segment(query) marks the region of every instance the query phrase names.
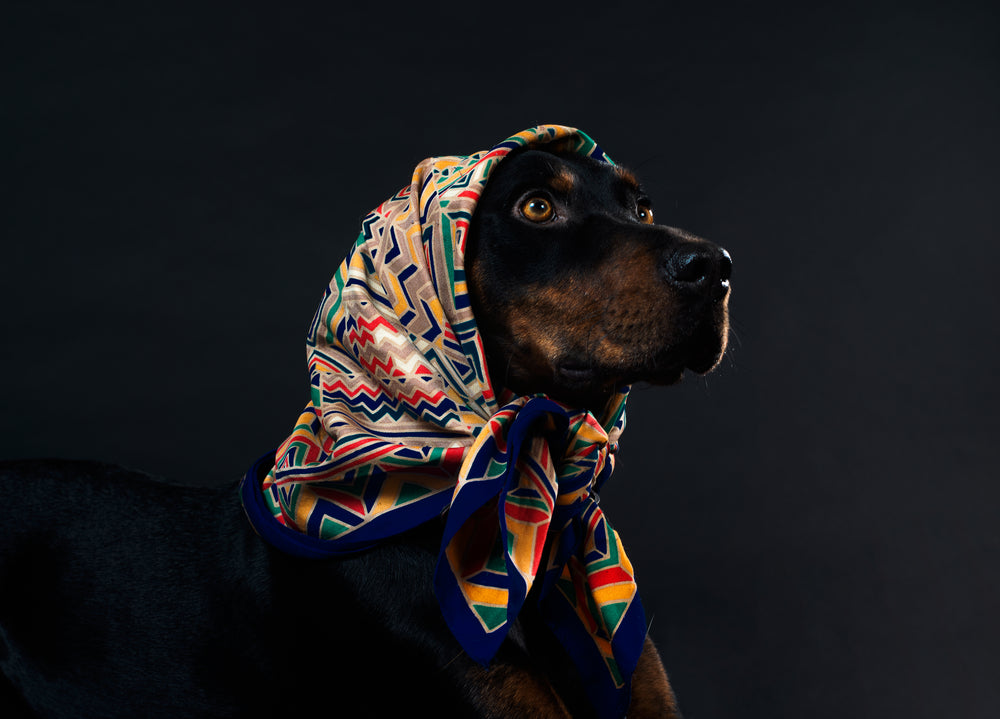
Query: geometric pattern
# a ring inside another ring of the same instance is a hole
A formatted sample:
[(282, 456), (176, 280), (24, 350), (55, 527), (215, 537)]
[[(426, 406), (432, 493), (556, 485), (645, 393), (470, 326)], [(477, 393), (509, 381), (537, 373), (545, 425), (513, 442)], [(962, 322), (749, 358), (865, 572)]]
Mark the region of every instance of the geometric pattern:
[(435, 585), (446, 620), (470, 656), (484, 664), (495, 654), (533, 585), (540, 580), (539, 602), (571, 655), (583, 663), (588, 687), (601, 716), (620, 716), (627, 707), (628, 682), (644, 640), (646, 628), (633, 573), (618, 536), (599, 507), (598, 491), (613, 470), (617, 441), (624, 426), (625, 391), (612, 402), (607, 430), (590, 412), (575, 410), (543, 396), (515, 397), (491, 418), (466, 456), (448, 513)]
[(256, 494), (243, 492), (244, 498), (259, 496), (263, 511), (254, 525), (266, 538), (279, 529), (303, 534), (330, 555), (355, 551), (447, 512), (446, 532), (435, 580), (439, 602), (453, 632), (472, 657), (488, 663), (535, 582), (541, 580), (541, 594), (554, 630), (581, 665), (601, 715), (618, 716), (646, 632), (630, 565), (597, 503), (596, 490), (612, 471), (617, 438), (623, 427), (627, 387), (610, 404), (601, 420), (543, 397), (517, 397), (490, 384), (482, 343), (468, 297), (463, 260), (471, 217), (491, 171), (513, 148), (538, 144), (612, 162), (588, 136), (573, 128), (544, 124), (514, 135), (491, 149), (471, 155), (427, 158), (415, 168), (409, 184), (366, 216), (356, 242), (330, 282), (306, 335), (311, 397)]

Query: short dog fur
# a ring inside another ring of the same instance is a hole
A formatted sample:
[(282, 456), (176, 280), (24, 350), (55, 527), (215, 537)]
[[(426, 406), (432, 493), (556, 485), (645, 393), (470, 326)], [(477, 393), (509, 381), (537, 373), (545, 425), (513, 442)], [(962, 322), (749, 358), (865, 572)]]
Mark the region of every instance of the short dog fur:
[[(484, 669), (464, 655), (441, 617), (431, 583), (443, 525), (436, 521), (347, 559), (305, 560), (278, 553), (257, 536), (245, 518), (235, 484), (210, 490), (170, 484), (127, 469), (94, 462), (42, 460), (0, 464), (0, 490), (7, 512), (0, 539), (0, 717), (219, 717), (306, 713), (396, 717), (427, 711), (442, 717), (587, 717), (593, 715), (571, 662), (528, 602), (493, 663)], [(705, 373), (716, 365), (726, 348), (730, 260), (725, 250), (692, 235), (654, 223), (649, 201), (631, 172), (586, 158), (529, 149), (513, 153), (496, 168), (475, 212), (466, 261), (472, 299), (494, 386), (507, 386), (521, 394), (543, 392), (575, 406), (599, 411), (617, 386), (639, 381), (670, 385), (687, 369)], [(658, 653), (648, 639), (633, 680), (630, 717), (679, 717)]]

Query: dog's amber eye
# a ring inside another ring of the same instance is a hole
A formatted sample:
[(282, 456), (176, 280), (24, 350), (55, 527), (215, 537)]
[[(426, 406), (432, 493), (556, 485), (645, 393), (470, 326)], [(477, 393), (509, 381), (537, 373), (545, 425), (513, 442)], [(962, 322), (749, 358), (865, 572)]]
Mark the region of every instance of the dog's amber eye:
[(648, 206), (640, 205), (637, 208), (637, 216), (640, 222), (647, 224), (651, 224), (654, 222), (652, 209)]
[(527, 219), (533, 222), (545, 222), (552, 218), (554, 211), (552, 204), (549, 200), (544, 197), (538, 196), (532, 196), (523, 202), (520, 207), (521, 214)]

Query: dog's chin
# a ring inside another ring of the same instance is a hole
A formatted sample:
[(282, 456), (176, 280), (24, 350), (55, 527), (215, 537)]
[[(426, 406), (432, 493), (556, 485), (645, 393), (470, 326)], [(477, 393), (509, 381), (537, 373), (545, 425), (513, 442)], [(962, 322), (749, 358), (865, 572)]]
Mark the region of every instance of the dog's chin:
[(715, 369), (721, 361), (725, 349), (721, 348), (716, 349), (696, 355), (691, 356), (685, 363), (685, 368), (700, 375), (707, 374)]
[(621, 388), (639, 382), (663, 386), (675, 384), (681, 381), (685, 368), (683, 363), (651, 363), (638, 367), (604, 367), (592, 364), (584, 364), (578, 361), (554, 362), (551, 382), (545, 392), (552, 397), (569, 405), (588, 409), (596, 412), (603, 408), (615, 392)]
[(562, 359), (551, 362), (553, 382), (561, 387), (577, 391), (621, 386), (639, 383), (658, 385), (671, 385), (681, 381), (686, 370), (702, 375), (710, 372), (719, 364), (725, 350), (726, 340), (720, 333), (705, 333), (648, 355), (635, 355), (625, 364), (603, 365), (591, 358)]
[(704, 323), (691, 335), (669, 350), (665, 351), (654, 365), (665, 367), (664, 371), (658, 375), (667, 381), (657, 381), (655, 377), (649, 381), (653, 384), (674, 384), (681, 379), (685, 369), (700, 375), (707, 374), (716, 368), (721, 361), (728, 344), (728, 323), (724, 321), (717, 324), (713, 322)]
[(507, 365), (507, 374), (502, 386), (521, 396), (543, 394), (572, 408), (583, 409), (598, 413), (603, 409), (616, 390), (625, 384), (617, 373), (575, 359), (548, 363), (547, 372), (539, 367), (529, 374), (512, 362)]

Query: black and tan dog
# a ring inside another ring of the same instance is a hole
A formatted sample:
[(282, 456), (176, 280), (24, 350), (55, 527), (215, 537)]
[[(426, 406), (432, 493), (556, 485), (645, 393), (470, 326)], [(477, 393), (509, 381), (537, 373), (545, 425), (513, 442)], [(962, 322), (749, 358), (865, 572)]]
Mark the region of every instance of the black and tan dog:
[[(245, 518), (235, 485), (210, 491), (171, 485), (131, 471), (93, 462), (25, 461), (0, 465), (0, 491), (5, 509), (0, 544), (0, 716), (104, 717), (326, 715), (480, 717), (585, 717), (593, 715), (571, 662), (528, 603), (494, 661), (485, 670), (463, 654), (440, 614), (431, 584), (442, 528), (436, 521), (349, 559), (307, 560), (280, 554), (257, 536)], [(686, 368), (705, 373), (717, 363), (726, 346), (730, 258), (714, 244), (654, 223), (649, 202), (632, 174), (586, 158), (526, 149), (500, 163), (477, 208), (466, 262), (473, 304), (495, 384), (523, 393), (543, 392), (576, 406), (601, 408), (616, 386), (637, 381), (676, 383)], [(677, 717), (673, 695), (656, 651), (648, 640), (633, 680), (632, 717)]]

